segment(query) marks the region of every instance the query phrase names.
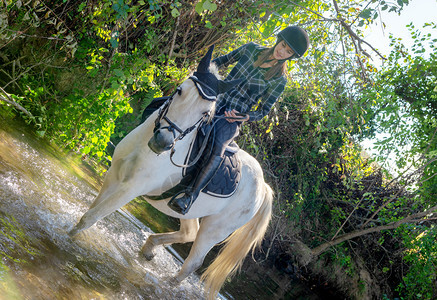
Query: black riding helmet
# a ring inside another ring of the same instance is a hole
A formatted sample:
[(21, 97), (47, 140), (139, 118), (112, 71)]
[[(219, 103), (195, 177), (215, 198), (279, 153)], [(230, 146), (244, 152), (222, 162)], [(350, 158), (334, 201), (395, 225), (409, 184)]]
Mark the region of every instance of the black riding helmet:
[(291, 58), (298, 58), (304, 55), (307, 50), (309, 46), (309, 38), (307, 32), (303, 29), (297, 26), (289, 26), (278, 33), (278, 42), (283, 39), (288, 45), (295, 53)]

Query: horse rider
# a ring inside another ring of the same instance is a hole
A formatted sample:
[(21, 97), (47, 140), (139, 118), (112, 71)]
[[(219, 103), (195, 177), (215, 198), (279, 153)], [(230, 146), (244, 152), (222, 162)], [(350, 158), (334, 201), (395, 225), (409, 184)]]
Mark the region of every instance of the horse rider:
[(289, 26), (278, 33), (276, 44), (269, 49), (252, 42), (248, 43), (229, 53), (213, 60), (218, 68), (224, 67), (237, 62), (225, 80), (245, 78), (242, 82), (227, 92), (218, 96), (217, 103), (216, 116), (225, 116), (216, 121), (214, 127), (215, 137), (211, 157), (203, 164), (190, 188), (186, 189), (183, 196), (178, 199), (176, 194), (168, 203), (169, 207), (179, 213), (185, 215), (201, 191), (211, 180), (222, 163), (226, 147), (238, 136), (242, 122), (259, 121), (267, 115), (284, 90), (287, 80), (287, 60), (302, 57), (309, 47), (309, 40), (307, 32), (298, 26)]

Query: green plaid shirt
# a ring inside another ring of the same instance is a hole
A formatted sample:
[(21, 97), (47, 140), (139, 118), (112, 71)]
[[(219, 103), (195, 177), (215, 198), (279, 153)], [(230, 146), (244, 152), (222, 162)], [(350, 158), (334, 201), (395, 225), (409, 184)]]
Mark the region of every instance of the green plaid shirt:
[(225, 107), (228, 111), (234, 109), (241, 113), (245, 113), (249, 115), (249, 121), (256, 121), (260, 120), (269, 113), (272, 107), (284, 90), (287, 81), (284, 76), (276, 77), (265, 81), (264, 76), (267, 69), (259, 68), (254, 68), (253, 65), (257, 58), (257, 55), (265, 48), (252, 42), (242, 46), (226, 55), (217, 58), (212, 61), (220, 68), (229, 65), (235, 62), (237, 62), (225, 80), (231, 80), (245, 78), (242, 82), (227, 92), (218, 96), (217, 103), (217, 111)]

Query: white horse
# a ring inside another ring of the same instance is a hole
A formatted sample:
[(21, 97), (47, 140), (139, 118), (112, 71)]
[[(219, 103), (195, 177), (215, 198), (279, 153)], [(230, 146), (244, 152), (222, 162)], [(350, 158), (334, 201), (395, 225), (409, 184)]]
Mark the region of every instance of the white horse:
[[(150, 235), (140, 252), (149, 260), (154, 256), (153, 250), (156, 246), (164, 244), (194, 242), (190, 252), (174, 280), (180, 282), (202, 265), (204, 258), (213, 246), (224, 240), (224, 246), (215, 260), (202, 275), (209, 299), (215, 298), (227, 276), (234, 274), (241, 266), (246, 255), (261, 243), (269, 223), (271, 216), (273, 193), (270, 187), (265, 183), (260, 165), (254, 158), (241, 149), (237, 154), (242, 164), (241, 179), (237, 191), (228, 198), (216, 198), (202, 192), (186, 215), (180, 215), (167, 206), (168, 199), (158, 201), (146, 200), (153, 206), (165, 214), (180, 219), (180, 231)], [(197, 127), (207, 114), (213, 114), (216, 102), (206, 100), (201, 97), (193, 80), (187, 79), (180, 87), (166, 107), (165, 111), (156, 111), (143, 123), (126, 136), (116, 147), (111, 166), (106, 175), (102, 188), (90, 208), (82, 217), (80, 222), (68, 233), (72, 236), (89, 227), (104, 217), (125, 205), (136, 197), (143, 195), (158, 195), (170, 188), (182, 179), (182, 173), (180, 168), (171, 163), (169, 147), (175, 146), (174, 161), (183, 162), (195, 135), (196, 130), (186, 131), (182, 139), (176, 139), (174, 129), (182, 130)], [(198, 72), (208, 72), (213, 46), (197, 68)], [(223, 86), (223, 82), (216, 79), (218, 86)]]

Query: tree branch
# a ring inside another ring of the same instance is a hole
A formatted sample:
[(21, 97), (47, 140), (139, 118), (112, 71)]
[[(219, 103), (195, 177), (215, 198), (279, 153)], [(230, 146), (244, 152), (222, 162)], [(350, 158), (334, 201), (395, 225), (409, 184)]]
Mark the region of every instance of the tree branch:
[(383, 225), (369, 228), (362, 230), (357, 230), (347, 233), (336, 238), (328, 242), (322, 244), (315, 248), (311, 250), (313, 256), (315, 257), (319, 255), (325, 251), (329, 248), (336, 245), (348, 240), (371, 233), (378, 232), (385, 230), (389, 230), (397, 228), (401, 225), (407, 223), (415, 223), (426, 220), (424, 217), (437, 211), (437, 205), (424, 211), (413, 214), (395, 222), (390, 223), (386, 225)]
[(1, 97), (0, 95), (0, 100), (4, 101), (12, 105), (16, 108), (24, 113), (31, 118), (33, 118), (33, 115), (23, 107), (12, 99), (9, 94), (4, 91), (3, 88), (0, 87), (0, 91), (8, 98)]
[(179, 15), (176, 20), (176, 22), (174, 31), (173, 35), (169, 52), (168, 57), (167, 65), (168, 65), (171, 57), (172, 57), (175, 43), (178, 31), (180, 19)]
[[(352, 30), (351, 25), (347, 24), (343, 18), (339, 18), (338, 22), (339, 21), (341, 25), (348, 33), (352, 39), (353, 40), (357, 40), (358, 42), (358, 47), (361, 53), (365, 55), (370, 58), (370, 55), (365, 51), (361, 48), (361, 43), (363, 43), (369, 46), (381, 59), (386, 60), (386, 58), (381, 54), (371, 45), (367, 42), (361, 38)], [(340, 11), (336, 0), (333, 0), (334, 7), (337, 13), (337, 15), (340, 15)]]

